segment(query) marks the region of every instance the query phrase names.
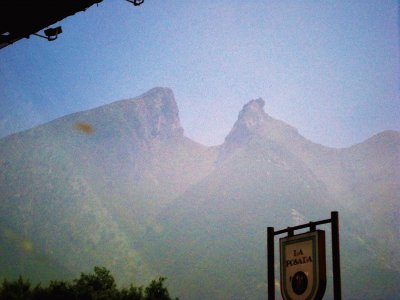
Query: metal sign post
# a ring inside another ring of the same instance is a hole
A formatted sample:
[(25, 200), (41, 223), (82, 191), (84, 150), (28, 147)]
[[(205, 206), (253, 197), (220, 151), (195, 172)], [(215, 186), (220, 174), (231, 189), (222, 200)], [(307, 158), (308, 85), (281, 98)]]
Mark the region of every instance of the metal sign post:
[[(331, 223), (332, 241), (333, 284), (334, 300), (341, 300), (341, 286), (340, 263), (339, 225), (338, 211), (332, 211), (330, 219), (312, 222), (276, 231), (275, 232), (274, 227), (268, 227), (267, 232), (267, 248), (268, 270), (268, 300), (275, 300), (275, 271), (274, 264), (275, 260), (274, 253), (274, 236), (286, 233), (288, 234), (287, 238), (281, 238), (281, 249), (285, 250), (284, 246), (288, 243), (294, 244), (297, 238), (305, 247), (308, 239), (312, 240), (312, 235), (317, 235), (321, 236), (320, 230), (316, 230), (316, 226)], [(292, 280), (296, 280), (295, 284), (293, 283), (292, 289), (294, 289), (295, 294), (299, 295), (305, 293), (310, 290), (305, 283), (308, 279), (304, 272), (300, 271), (290, 277)], [(325, 291), (323, 275), (322, 277), (320, 291), (315, 293), (315, 298), (311, 299), (321, 299), (323, 294), (322, 289)], [(294, 234), (295, 230), (303, 229), (306, 228), (310, 228), (310, 233), (298, 235), (298, 239)], [(301, 248), (290, 248), (292, 251), (294, 256), (304, 252)], [(312, 262), (313, 258), (304, 257), (301, 262)], [(286, 291), (285, 297), (289, 299), (291, 291)], [(325, 265), (325, 257), (321, 257), (320, 259)], [(313, 285), (315, 281), (315, 273), (312, 275)], [(320, 241), (320, 245), (319, 249), (325, 250)], [(317, 249), (309, 253), (320, 253)], [(288, 264), (295, 263), (299, 263), (296, 261), (289, 261)], [(302, 299), (301, 296), (296, 296), (296, 299)], [(316, 247), (313, 243), (311, 247)], [(315, 266), (315, 261), (314, 264), (309, 265)], [(315, 272), (318, 274), (321, 272)]]

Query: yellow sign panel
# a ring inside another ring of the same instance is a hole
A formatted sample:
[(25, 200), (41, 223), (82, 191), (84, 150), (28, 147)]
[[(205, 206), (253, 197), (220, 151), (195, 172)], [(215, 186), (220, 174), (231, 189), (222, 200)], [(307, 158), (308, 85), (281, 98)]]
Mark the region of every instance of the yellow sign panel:
[(316, 300), (321, 299), (324, 294), (326, 285), (325, 247), (325, 235), (323, 230), (319, 230), (297, 235), (285, 237), (280, 239), (280, 262), (281, 266), (280, 270), (281, 278), (281, 292), (284, 300)]

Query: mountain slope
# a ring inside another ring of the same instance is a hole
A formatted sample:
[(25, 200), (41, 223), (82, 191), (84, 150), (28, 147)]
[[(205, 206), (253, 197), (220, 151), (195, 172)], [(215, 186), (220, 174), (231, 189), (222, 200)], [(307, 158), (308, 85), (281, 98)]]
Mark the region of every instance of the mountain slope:
[[(135, 242), (152, 223), (152, 218), (167, 203), (210, 168), (214, 151), (191, 141), (184, 137), (179, 123), (178, 112), (172, 92), (168, 89), (156, 88), (135, 99), (121, 101), (89, 111), (71, 115), (32, 129), (0, 140), (0, 212), (4, 225), (19, 233), (31, 238), (37, 251), (42, 252), (56, 260), (72, 273), (90, 269), (95, 265), (106, 265), (130, 283), (136, 275), (140, 281), (148, 280), (156, 274), (152, 267), (144, 261), (143, 256), (135, 250)], [(192, 175), (180, 177), (181, 170)]]
[[(363, 182), (364, 193), (369, 193), (370, 182), (366, 181), (362, 171), (355, 172), (346, 185), (330, 180), (330, 172), (334, 169), (343, 176), (353, 171), (348, 164), (355, 159), (359, 160), (359, 168), (368, 163), (367, 157), (363, 157), (360, 152), (370, 153), (370, 140), (359, 146), (360, 150), (348, 149), (339, 150), (326, 148), (306, 140), (292, 127), (270, 117), (263, 110), (264, 102), (258, 98), (244, 106), (235, 125), (222, 146), (216, 169), (203, 180), (187, 191), (160, 216), (160, 224), (164, 224), (164, 230), (153, 238), (158, 242), (152, 247), (164, 253), (164, 272), (171, 278), (171, 283), (178, 293), (189, 299), (261, 299), (265, 298), (266, 282), (265, 230), (268, 225), (283, 228), (297, 223), (299, 214), (304, 222), (328, 217), (330, 210), (341, 211), (342, 235), (342, 260), (344, 295), (349, 299), (356, 299), (361, 295), (370, 300), (377, 296), (391, 298), (399, 292), (396, 282), (400, 277), (394, 266), (388, 266), (386, 259), (399, 255), (383, 256), (388, 249), (399, 249), (397, 241), (385, 239), (381, 244), (374, 243), (382, 229), (397, 237), (393, 227), (379, 222), (368, 222), (368, 231), (361, 225), (367, 219), (374, 219), (376, 210), (349, 209), (362, 204), (357, 202), (358, 193), (354, 189), (352, 181)], [(399, 156), (397, 149), (398, 135), (392, 133), (390, 146), (377, 142), (378, 149), (386, 149), (384, 159), (395, 163)], [(393, 176), (394, 166), (380, 167), (382, 173), (377, 176), (390, 183), (397, 180)], [(347, 197), (347, 202), (340, 199), (343, 195), (334, 190), (337, 186), (346, 191), (353, 189), (352, 198)], [(385, 213), (379, 214), (379, 220), (384, 223), (389, 214)], [(376, 167), (368, 170), (372, 173), (381, 165), (381, 161), (375, 161)], [(385, 194), (391, 190), (384, 188), (384, 193), (378, 194), (386, 202)], [(331, 280), (327, 290), (328, 299), (331, 292)], [(358, 271), (364, 276), (354, 276), (354, 271)], [(387, 209), (391, 216), (400, 210), (392, 211)], [(373, 280), (375, 274), (380, 274), (379, 280)], [(365, 290), (366, 282), (370, 288)], [(354, 156), (349, 160), (349, 153)]]

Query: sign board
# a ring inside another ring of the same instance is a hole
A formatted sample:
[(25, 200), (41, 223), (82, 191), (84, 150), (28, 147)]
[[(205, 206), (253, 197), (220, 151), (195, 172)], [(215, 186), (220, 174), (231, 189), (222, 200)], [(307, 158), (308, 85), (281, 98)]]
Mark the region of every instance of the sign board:
[(280, 239), (280, 277), (281, 293), (284, 300), (321, 300), (325, 292), (326, 284), (325, 240), (325, 232), (321, 230), (316, 230), (310, 232), (286, 237)]

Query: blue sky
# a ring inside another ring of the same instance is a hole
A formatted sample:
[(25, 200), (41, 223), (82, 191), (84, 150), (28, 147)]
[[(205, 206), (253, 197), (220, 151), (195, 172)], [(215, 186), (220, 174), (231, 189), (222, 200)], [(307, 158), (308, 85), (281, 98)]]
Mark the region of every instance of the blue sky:
[(233, 125), (242, 106), (252, 99), (261, 97), (266, 101), (265, 109), (267, 113), (294, 126), (308, 139), (328, 146), (345, 147), (362, 141), (381, 131), (388, 129), (400, 130), (400, 73), (398, 1), (299, 1), (179, 0), (173, 1), (147, 0), (138, 8), (122, 0), (104, 0), (103, 2), (56, 24), (62, 26), (63, 32), (56, 41), (51, 42), (32, 36), (0, 50), (0, 135), (23, 129), (74, 112), (84, 110), (122, 99), (135, 97), (155, 86), (166, 86), (173, 89), (180, 111), (181, 122), (188, 137), (207, 145), (221, 144)]

